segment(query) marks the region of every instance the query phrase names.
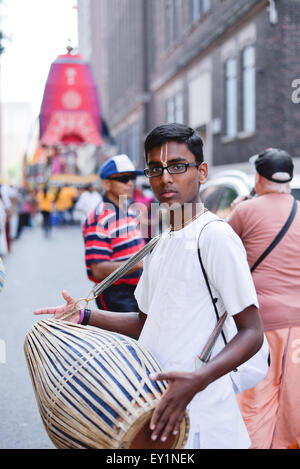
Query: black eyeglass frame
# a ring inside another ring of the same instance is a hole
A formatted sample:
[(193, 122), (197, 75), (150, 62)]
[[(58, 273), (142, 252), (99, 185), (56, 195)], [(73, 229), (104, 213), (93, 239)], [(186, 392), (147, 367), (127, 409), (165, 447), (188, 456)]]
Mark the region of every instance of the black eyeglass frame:
[[(191, 163), (174, 163), (170, 165), (164, 167), (160, 166), (156, 166), (152, 169), (158, 169), (161, 171), (157, 174), (153, 175), (149, 175), (149, 170), (150, 172), (152, 168), (146, 168), (144, 169), (144, 173), (146, 177), (151, 178), (155, 177), (162, 176), (164, 170), (167, 170), (169, 174), (173, 175), (180, 174), (187, 172), (188, 167), (199, 167), (201, 163), (193, 162)], [(171, 168), (175, 166), (179, 166), (180, 165), (184, 166), (185, 170), (178, 172), (170, 172), (169, 168)]]

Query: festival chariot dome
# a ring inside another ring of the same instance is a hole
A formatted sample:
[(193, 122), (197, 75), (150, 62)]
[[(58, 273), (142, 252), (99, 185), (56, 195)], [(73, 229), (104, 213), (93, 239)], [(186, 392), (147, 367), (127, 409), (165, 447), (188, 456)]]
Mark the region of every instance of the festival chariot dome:
[(101, 146), (102, 142), (101, 131), (101, 122), (100, 109), (96, 85), (90, 65), (84, 61), (81, 55), (71, 53), (72, 48), (68, 47), (68, 52), (64, 55), (59, 55), (51, 65), (45, 88), (41, 107), (40, 118), (40, 140), (41, 144), (46, 146), (67, 145), (71, 144), (76, 145), (81, 145), (85, 143)]

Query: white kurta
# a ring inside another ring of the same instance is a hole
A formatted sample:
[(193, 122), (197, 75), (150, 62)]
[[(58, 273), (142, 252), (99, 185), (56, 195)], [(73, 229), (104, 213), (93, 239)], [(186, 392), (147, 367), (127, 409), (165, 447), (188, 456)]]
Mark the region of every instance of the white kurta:
[[(202, 351), (216, 323), (216, 317), (200, 265), (197, 253), (197, 244), (201, 230), (209, 221), (217, 218), (211, 212), (207, 212), (181, 230), (165, 235), (157, 244), (152, 252), (145, 257), (142, 277), (136, 289), (135, 294), (140, 310), (148, 315), (139, 340), (158, 360), (164, 371), (191, 371), (195, 369), (195, 359)], [(245, 251), (241, 241), (228, 224), (224, 222), (214, 222), (207, 225), (202, 231), (199, 243), (202, 260), (214, 294), (218, 299), (217, 305), (220, 315), (226, 310), (230, 316), (236, 314), (254, 303), (258, 307), (256, 292), (248, 265)], [(229, 375), (225, 375), (197, 394), (188, 407), (191, 424), (187, 448), (247, 448), (251, 444), (238, 406)], [(221, 335), (216, 344), (213, 355), (225, 347)]]

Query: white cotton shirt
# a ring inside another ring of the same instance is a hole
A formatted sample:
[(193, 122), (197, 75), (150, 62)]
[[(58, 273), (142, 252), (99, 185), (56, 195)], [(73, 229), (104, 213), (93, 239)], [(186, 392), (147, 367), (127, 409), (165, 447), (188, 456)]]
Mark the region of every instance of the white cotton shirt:
[[(240, 239), (226, 222), (211, 220), (218, 220), (216, 216), (210, 212), (205, 213), (181, 230), (164, 234), (151, 253), (144, 258), (143, 273), (135, 290), (135, 294), (140, 310), (148, 316), (138, 341), (157, 357), (163, 371), (195, 371), (196, 357), (201, 353), (217, 321), (212, 302), (202, 272), (197, 253), (198, 239), (202, 260), (214, 295), (218, 298), (217, 305), (220, 316), (226, 310), (229, 316), (235, 315), (251, 305), (258, 307), (257, 296), (247, 261), (245, 249)], [(188, 406), (190, 421), (190, 431), (186, 448), (249, 448), (250, 442), (237, 402), (228, 373), (209, 385), (206, 389), (198, 393)], [(223, 338), (219, 335), (212, 356), (216, 355), (224, 346)]]

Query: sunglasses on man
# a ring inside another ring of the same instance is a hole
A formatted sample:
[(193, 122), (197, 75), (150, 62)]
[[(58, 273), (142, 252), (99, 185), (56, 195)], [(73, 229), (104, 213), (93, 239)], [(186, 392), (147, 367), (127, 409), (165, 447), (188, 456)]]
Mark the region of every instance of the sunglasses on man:
[(108, 178), (111, 180), (123, 183), (128, 183), (130, 181), (135, 181), (136, 179), (136, 175), (132, 175), (134, 174), (130, 175), (122, 175), (115, 177)]

